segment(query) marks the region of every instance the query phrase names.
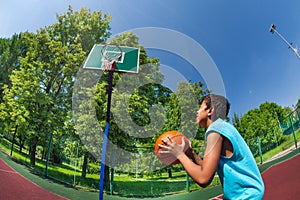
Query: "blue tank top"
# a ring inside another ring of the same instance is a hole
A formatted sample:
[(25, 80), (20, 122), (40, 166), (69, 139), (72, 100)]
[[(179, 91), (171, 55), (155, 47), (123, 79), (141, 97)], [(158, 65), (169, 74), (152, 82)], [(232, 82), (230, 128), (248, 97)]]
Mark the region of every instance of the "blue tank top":
[(249, 199), (253, 199), (258, 200), (263, 198), (264, 192), (264, 184), (262, 178), (251, 151), (246, 143), (235, 127), (220, 118), (210, 125), (206, 132), (206, 137), (211, 132), (216, 132), (227, 138), (231, 143), (233, 147), (233, 153), (230, 158), (222, 155), (221, 154), (218, 166), (217, 171), (219, 177), (223, 188), (224, 199), (232, 199), (236, 200), (241, 199), (245, 200)]

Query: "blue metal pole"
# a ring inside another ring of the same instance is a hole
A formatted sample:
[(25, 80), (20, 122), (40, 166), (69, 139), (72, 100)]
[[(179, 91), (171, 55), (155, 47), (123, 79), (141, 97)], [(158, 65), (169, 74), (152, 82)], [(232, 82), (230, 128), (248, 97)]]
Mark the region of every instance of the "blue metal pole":
[(106, 153), (107, 142), (110, 124), (110, 114), (111, 102), (112, 90), (112, 86), (113, 70), (109, 70), (111, 71), (108, 71), (108, 100), (107, 104), (106, 121), (106, 125), (104, 133), (104, 138), (102, 148), (102, 152), (101, 165), (100, 174), (99, 193), (99, 200), (103, 200), (104, 186), (104, 178)]
[(104, 139), (102, 149), (101, 167), (100, 172), (100, 176), (99, 193), (99, 200), (103, 200), (104, 186), (104, 175), (105, 167), (106, 151), (107, 141), (109, 128), (110, 124), (108, 123), (106, 123), (106, 125), (104, 135)]

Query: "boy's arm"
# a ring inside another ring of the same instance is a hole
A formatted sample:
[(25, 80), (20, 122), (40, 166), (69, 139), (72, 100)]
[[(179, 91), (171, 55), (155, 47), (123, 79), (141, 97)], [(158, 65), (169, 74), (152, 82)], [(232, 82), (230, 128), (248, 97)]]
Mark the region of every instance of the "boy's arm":
[(197, 153), (192, 150), (191, 150), (188, 155), (188, 157), (192, 159), (194, 163), (199, 164), (197, 165), (202, 165), (203, 160), (204, 159), (200, 157)]

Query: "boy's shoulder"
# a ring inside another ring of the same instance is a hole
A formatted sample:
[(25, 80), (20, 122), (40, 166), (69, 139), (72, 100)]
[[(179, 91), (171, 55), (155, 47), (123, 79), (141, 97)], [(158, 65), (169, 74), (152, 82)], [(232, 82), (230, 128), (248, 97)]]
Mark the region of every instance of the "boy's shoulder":
[(207, 134), (211, 132), (217, 132), (221, 134), (223, 134), (225, 132), (229, 132), (236, 131), (235, 127), (231, 124), (225, 120), (224, 120), (220, 118), (218, 119), (211, 124), (206, 131), (206, 135)]

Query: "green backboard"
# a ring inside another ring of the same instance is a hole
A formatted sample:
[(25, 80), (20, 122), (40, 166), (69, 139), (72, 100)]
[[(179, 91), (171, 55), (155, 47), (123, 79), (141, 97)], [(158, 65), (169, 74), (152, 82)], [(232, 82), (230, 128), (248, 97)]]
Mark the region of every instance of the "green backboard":
[[(138, 73), (139, 67), (139, 54), (140, 52), (138, 48), (131, 47), (119, 46), (122, 51), (122, 55), (120, 59), (116, 63), (116, 68), (114, 71), (133, 73)], [(110, 54), (114, 54), (114, 50), (115, 48), (114, 46), (110, 52), (109, 48), (107, 51), (108, 46), (107, 45), (99, 44), (95, 44), (89, 54), (83, 66), (84, 69), (88, 69), (105, 70), (105, 66), (102, 62), (102, 54), (103, 48), (107, 48), (105, 50), (107, 54), (112, 53)]]

